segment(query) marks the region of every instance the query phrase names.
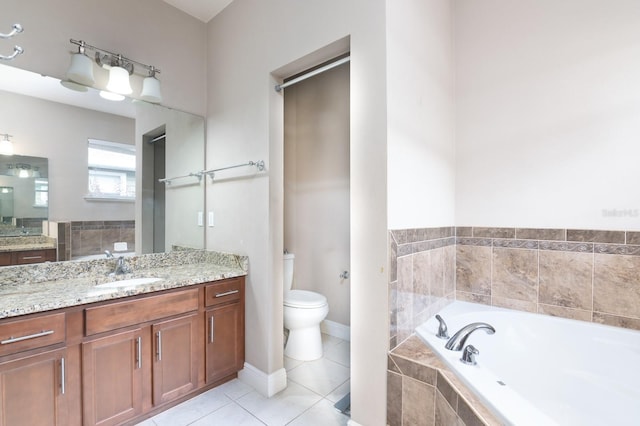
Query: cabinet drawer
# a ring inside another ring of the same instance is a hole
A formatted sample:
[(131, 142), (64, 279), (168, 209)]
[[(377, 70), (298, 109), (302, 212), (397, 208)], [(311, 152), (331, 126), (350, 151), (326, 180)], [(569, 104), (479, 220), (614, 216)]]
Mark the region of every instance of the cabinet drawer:
[(0, 253), (0, 266), (7, 266), (12, 264), (12, 257), (10, 252), (2, 252), (4, 253)]
[(222, 281), (209, 285), (205, 286), (205, 305), (206, 307), (237, 301), (241, 299), (243, 288), (242, 284), (244, 279), (240, 277)]
[(85, 328), (87, 336), (124, 327), (141, 324), (146, 322), (198, 310), (198, 288), (189, 290), (148, 297), (130, 301), (120, 302), (85, 309)]
[(15, 321), (5, 322), (0, 324), (0, 356), (60, 343), (65, 342), (65, 313), (54, 314)]
[(47, 261), (55, 261), (55, 249), (44, 249), (40, 250), (33, 250), (17, 252), (13, 252), (13, 261), (12, 263), (16, 265), (25, 264), (39, 263)]

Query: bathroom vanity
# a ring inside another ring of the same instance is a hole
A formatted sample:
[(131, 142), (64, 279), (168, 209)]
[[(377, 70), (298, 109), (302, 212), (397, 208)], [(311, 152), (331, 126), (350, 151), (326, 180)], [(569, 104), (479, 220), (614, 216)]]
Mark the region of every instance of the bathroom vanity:
[[(0, 329), (0, 425), (106, 425), (133, 424), (235, 377), (244, 364), (244, 287), (247, 263), (222, 256), (222, 264), (206, 261), (181, 264), (184, 254), (178, 254), (167, 263), (152, 261), (151, 267), (142, 268), (145, 255), (131, 260), (137, 274), (163, 279), (132, 286), (117, 286), (118, 281), (105, 283), (102, 271), (112, 266), (110, 261), (66, 262), (47, 265), (34, 265), (26, 268), (72, 268), (74, 278), (37, 282), (37, 278), (22, 284), (3, 281), (0, 290)], [(100, 270), (97, 274), (88, 273), (86, 277), (77, 277), (78, 269)], [(24, 302), (21, 307), (15, 299), (20, 293)], [(43, 271), (31, 271), (34, 278)], [(197, 251), (206, 258), (209, 253)]]

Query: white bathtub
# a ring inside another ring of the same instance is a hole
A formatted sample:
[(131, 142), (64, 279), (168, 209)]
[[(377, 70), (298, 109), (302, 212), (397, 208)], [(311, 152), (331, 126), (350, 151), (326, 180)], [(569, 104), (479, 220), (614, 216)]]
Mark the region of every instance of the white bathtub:
[(617, 425), (640, 425), (640, 332), (613, 327), (457, 301), (443, 309), (440, 313), (448, 325), (450, 336), (467, 324), (474, 322), (487, 322), (496, 329), (496, 334), (488, 335), (482, 330), (476, 330), (465, 343), (475, 345), (479, 352), (476, 366), (466, 365), (459, 361), (462, 353), (444, 349), (446, 341), (436, 337), (438, 322), (434, 316), (416, 329), (418, 336), (445, 360), (446, 364), (507, 424), (540, 426), (553, 425)]

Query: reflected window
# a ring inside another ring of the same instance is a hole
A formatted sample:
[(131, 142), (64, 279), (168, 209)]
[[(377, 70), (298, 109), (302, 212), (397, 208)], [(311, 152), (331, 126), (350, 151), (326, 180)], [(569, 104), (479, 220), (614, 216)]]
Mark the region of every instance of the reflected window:
[(36, 178), (35, 181), (35, 197), (34, 206), (39, 207), (48, 207), (48, 179)]
[(126, 144), (92, 139), (88, 139), (88, 168), (89, 196), (102, 198), (135, 199), (135, 146)]

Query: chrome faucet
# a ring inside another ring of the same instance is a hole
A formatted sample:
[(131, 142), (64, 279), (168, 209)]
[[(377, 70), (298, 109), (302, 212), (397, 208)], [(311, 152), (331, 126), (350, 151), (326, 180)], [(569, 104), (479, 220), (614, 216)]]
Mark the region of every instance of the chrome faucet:
[(435, 315), (435, 317), (439, 322), (439, 324), (438, 331), (436, 335), (438, 338), (445, 339), (449, 339), (448, 331), (446, 323), (443, 318), (439, 315)]
[(119, 256), (117, 259), (116, 267), (113, 274), (118, 275), (125, 274), (131, 272), (129, 267), (125, 264), (124, 260), (124, 256)]
[(469, 324), (461, 329), (457, 332), (449, 339), (445, 345), (445, 349), (456, 351), (461, 351), (465, 344), (468, 337), (475, 331), (479, 329), (483, 329), (489, 334), (494, 334), (495, 330), (492, 326), (486, 323), (479, 322)]
[(107, 258), (114, 258), (114, 256), (109, 250), (105, 250), (104, 252)]

